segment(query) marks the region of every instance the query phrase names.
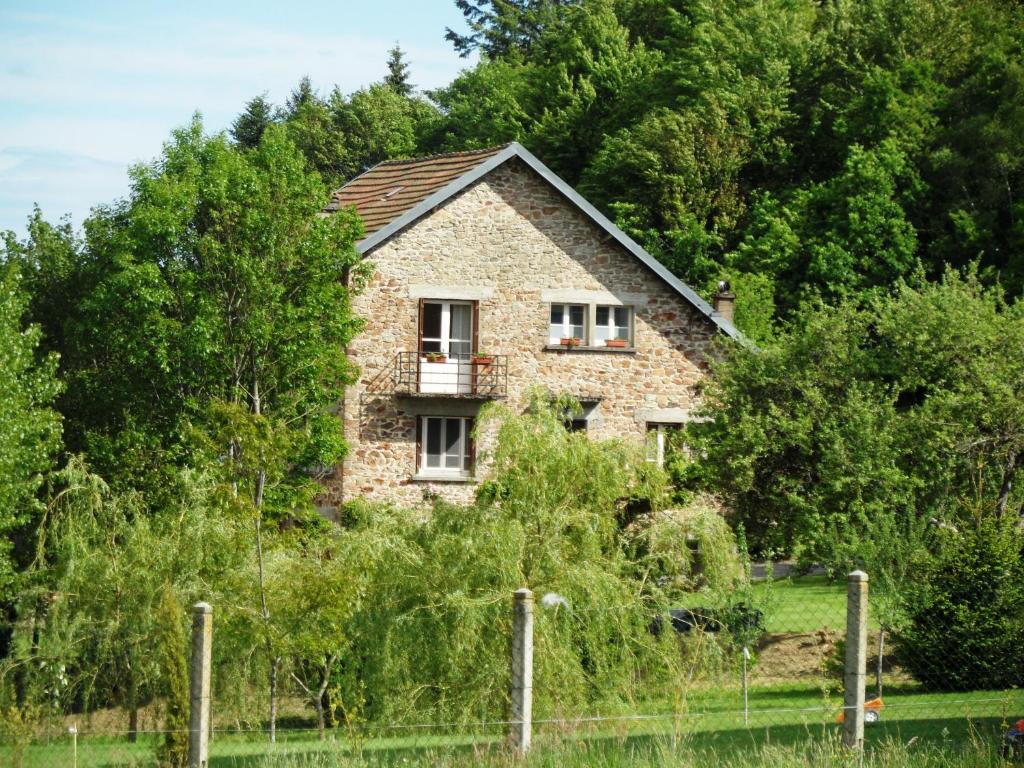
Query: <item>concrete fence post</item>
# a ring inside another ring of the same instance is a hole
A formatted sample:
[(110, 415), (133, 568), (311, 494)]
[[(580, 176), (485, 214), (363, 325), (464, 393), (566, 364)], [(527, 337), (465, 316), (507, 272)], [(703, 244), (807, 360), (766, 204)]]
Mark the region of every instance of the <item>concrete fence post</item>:
[(192, 650), (190, 676), (190, 699), (188, 764), (189, 768), (206, 768), (208, 764), (208, 746), (210, 726), (212, 642), (212, 608), (209, 604), (201, 602), (194, 605), (192, 611)]
[(530, 749), (532, 728), (533, 628), (534, 594), (530, 589), (522, 588), (514, 592), (511, 661), (511, 710), (509, 740), (512, 748), (523, 755)]
[(847, 624), (845, 654), (844, 693), (844, 723), (843, 744), (850, 749), (859, 750), (863, 747), (867, 645), (868, 599), (868, 574), (858, 570), (848, 574), (847, 613)]

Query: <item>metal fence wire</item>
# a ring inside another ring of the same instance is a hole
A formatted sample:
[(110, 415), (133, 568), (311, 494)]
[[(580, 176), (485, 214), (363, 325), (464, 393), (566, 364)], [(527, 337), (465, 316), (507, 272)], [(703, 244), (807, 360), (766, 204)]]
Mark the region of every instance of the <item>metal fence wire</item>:
[[(122, 766), (225, 766), (450, 765), (507, 764), (510, 756), (546, 750), (705, 749), (716, 751), (747, 748), (754, 742), (791, 743), (824, 739), (856, 750), (892, 740), (946, 744), (981, 739), (1013, 753), (1017, 720), (1024, 718), (1024, 694), (998, 675), (998, 658), (991, 676), (973, 678), (964, 671), (977, 668), (979, 649), (968, 645), (950, 616), (900, 613), (888, 602), (871, 597), (868, 576), (855, 571), (843, 584), (814, 574), (756, 581), (748, 592), (712, 598), (695, 594), (693, 602), (648, 617), (645, 631), (618, 645), (617, 618), (606, 609), (572, 606), (560, 595), (515, 591), (508, 603), (510, 626), (507, 689), (491, 709), (504, 716), (467, 722), (445, 720), (339, 723), (320, 732), (302, 701), (286, 702), (273, 744), (266, 729), (223, 720), (210, 693), (213, 614), (207, 605), (196, 605), (193, 616), (191, 718), (188, 731), (163, 731), (158, 713), (129, 733), (126, 713), (77, 713), (35, 722), (8, 712), (1, 732), (0, 765), (27, 768)], [(572, 663), (557, 653), (566, 637), (577, 652)], [(602, 654), (588, 652), (588, 643), (606, 643)]]

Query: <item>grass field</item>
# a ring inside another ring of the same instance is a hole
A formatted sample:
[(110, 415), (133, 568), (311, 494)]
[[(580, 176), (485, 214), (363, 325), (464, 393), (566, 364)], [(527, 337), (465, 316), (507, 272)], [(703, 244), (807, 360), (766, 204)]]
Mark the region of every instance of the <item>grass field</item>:
[[(688, 697), (685, 714), (653, 711), (591, 721), (585, 718), (536, 723), (534, 730), (538, 765), (547, 765), (545, 754), (560, 755), (559, 766), (601, 764), (571, 757), (585, 755), (591, 761), (599, 755), (608, 767), (659, 764), (658, 757), (671, 754), (675, 764), (699, 765), (703, 755), (713, 764), (758, 765), (804, 765), (801, 755), (813, 753), (822, 757), (839, 736), (839, 726), (834, 722), (841, 703), (837, 697), (827, 698), (813, 688), (796, 684), (752, 689), (747, 724), (732, 691), (707, 691)], [(395, 729), (353, 734), (342, 728), (331, 732), (327, 742), (319, 742), (311, 730), (282, 731), (277, 745), (269, 745), (262, 733), (215, 733), (211, 743), (211, 768), (317, 768), (336, 765), (365, 764), (388, 766), (503, 764), (505, 739), (503, 726), (469, 726), (458, 728)], [(931, 747), (957, 751), (973, 748), (996, 749), (1008, 723), (1024, 715), (1024, 691), (929, 694), (896, 689), (878, 724), (868, 727), (865, 738), (872, 749), (892, 749), (894, 745), (916, 745), (924, 756)], [(155, 766), (156, 735), (142, 736), (137, 744), (128, 744), (123, 737), (80, 735), (75, 756), (68, 735), (26, 748), (23, 764), (15, 761), (12, 748), (0, 748), (0, 767), (48, 768), (75, 764), (80, 768)], [(743, 763), (743, 755), (762, 752), (765, 760), (797, 760), (790, 762)], [(960, 765), (925, 761), (921, 765)], [(783, 752), (763, 752), (768, 746)], [(970, 761), (963, 765), (989, 765)]]

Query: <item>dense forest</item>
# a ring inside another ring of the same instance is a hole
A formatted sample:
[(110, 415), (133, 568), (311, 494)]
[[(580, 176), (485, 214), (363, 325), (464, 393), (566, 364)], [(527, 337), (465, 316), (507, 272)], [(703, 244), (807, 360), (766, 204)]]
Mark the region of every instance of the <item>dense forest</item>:
[[(637, 584), (651, 585), (644, 563), (656, 544), (632, 541), (606, 517), (619, 499), (646, 496), (654, 507), (716, 497), (734, 531), (714, 530), (719, 542), (736, 535), (756, 553), (825, 563), (833, 573), (866, 562), (896, 580), (908, 562), (939, 562), (934, 528), (967, 520), (998, 528), (1024, 516), (1018, 469), (1024, 458), (1024, 154), (1024, 6), (996, 0), (456, 0), (468, 27), (446, 35), (458, 52), (480, 57), (445, 87), (422, 93), (400, 46), (391, 50), (385, 79), (349, 94), (303, 79), (281, 106), (260, 95), (243, 105), (228, 132), (208, 135), (199, 118), (173, 132), (159, 158), (133, 168), (127, 197), (97, 205), (81, 232), (34, 211), (24, 240), (7, 232), (0, 255), (0, 601), (1, 696), (60, 708), (112, 703), (131, 709), (174, 694), (150, 644), (188, 601), (205, 597), (227, 606), (220, 674), (241, 686), (266, 684), (272, 713), (279, 686), (298, 686), (323, 720), (348, 717), (339, 704), (379, 685), (395, 697), (363, 700), (365, 710), (388, 711), (431, 670), (467, 676), (466, 658), (497, 664), (504, 649), (436, 645), (430, 659), (396, 639), (388, 658), (341, 664), (345, 650), (427, 595), (391, 579), (398, 567), (462, 596), (419, 630), (426, 638), (474, 615), (473, 590), (514, 588), (525, 577), (621, 605)], [(573, 495), (571, 465), (543, 463), (567, 440), (548, 410), (508, 418), (507, 435), (520, 445), (471, 509), (438, 509), (426, 530), (398, 510), (346, 509), (339, 530), (331, 530), (314, 512), (318, 473), (344, 457), (344, 436), (331, 410), (356, 372), (342, 351), (361, 326), (348, 301), (367, 274), (353, 247), (362, 230), (355, 215), (316, 217), (332, 190), (380, 160), (483, 147), (519, 140), (678, 275), (706, 295), (725, 278), (737, 293), (736, 323), (754, 345), (726, 347), (707, 390), (707, 417), (677, 439), (669, 483), (609, 446), (579, 447), (574, 459), (609, 468), (600, 493)], [(528, 499), (548, 530), (590, 531), (583, 543), (553, 545), (539, 564), (523, 559), (517, 499)], [(464, 563), (452, 542), (469, 535), (507, 545)], [(546, 490), (518, 483), (519, 460), (544, 464)], [(562, 650), (592, 659), (612, 652), (593, 638), (575, 639)], [(1000, 544), (1019, 562), (1020, 539), (999, 535)], [(1007, 642), (1024, 640), (1024, 616)]]

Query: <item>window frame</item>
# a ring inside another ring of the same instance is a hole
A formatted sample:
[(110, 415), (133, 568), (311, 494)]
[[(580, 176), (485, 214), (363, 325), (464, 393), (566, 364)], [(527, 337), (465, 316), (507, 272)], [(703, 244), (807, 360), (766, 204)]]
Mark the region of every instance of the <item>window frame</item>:
[[(645, 422), (645, 461), (654, 464), (660, 468), (664, 468), (665, 464), (666, 450), (670, 436), (669, 431), (677, 431), (683, 427), (682, 423), (662, 422)], [(654, 439), (655, 456), (651, 456), (652, 441), (652, 434)]]
[[(421, 358), (430, 353), (442, 354), (453, 359), (469, 359), (477, 350), (477, 329), (479, 312), (477, 302), (471, 301), (439, 299), (421, 299), (417, 352)], [(469, 315), (469, 339), (452, 338), (452, 307), (468, 307)], [(428, 305), (440, 306), (439, 330), (441, 334), (437, 337), (427, 337), (425, 333), (425, 318)], [(469, 344), (469, 353), (452, 353), (452, 343), (459, 344)], [(427, 351), (424, 346), (428, 343), (437, 344), (438, 350)]]
[[(563, 338), (580, 338), (582, 345), (587, 345), (589, 336), (589, 305), (583, 303), (561, 302), (553, 302), (548, 305), (548, 337), (550, 345), (560, 345)], [(571, 312), (572, 308), (579, 308), (582, 312), (582, 321), (579, 326), (582, 330), (582, 334), (578, 337), (570, 331), (576, 326), (571, 321)], [(562, 312), (561, 334), (557, 337), (552, 334), (552, 329), (555, 327), (551, 317), (554, 308), (561, 308)]]
[[(568, 351), (579, 349), (589, 351), (608, 350), (635, 352), (636, 314), (637, 306), (630, 304), (611, 304), (594, 301), (550, 301), (545, 304), (547, 311), (547, 328), (548, 350), (562, 349)], [(582, 324), (578, 326), (571, 323), (571, 311), (577, 308), (583, 312)], [(608, 310), (608, 321), (598, 326), (597, 316), (601, 310)], [(561, 309), (562, 319), (559, 325), (552, 324), (552, 313)], [(616, 314), (626, 312), (625, 325), (616, 324)], [(581, 343), (574, 345), (564, 344), (562, 339), (577, 337)], [(581, 334), (574, 333), (574, 328), (580, 328)], [(607, 344), (610, 339), (620, 343)], [(603, 333), (605, 338), (598, 338), (599, 333)], [(626, 332), (624, 337), (619, 335), (622, 331)]]
[[(472, 435), (474, 420), (472, 416), (425, 415), (417, 417), (416, 434), (416, 473), (418, 477), (444, 479), (462, 479), (472, 477), (475, 463), (475, 442)], [(441, 422), (440, 442), (441, 453), (433, 455), (438, 456), (441, 466), (429, 467), (430, 458), (429, 447), (429, 433), (431, 422)], [(453, 421), (460, 423), (459, 449), (457, 454), (449, 454), (446, 449), (448, 426)], [(446, 466), (447, 458), (452, 455), (457, 455), (460, 459), (460, 466), (456, 468)]]
[[(620, 339), (626, 341), (628, 346), (633, 347), (633, 337), (634, 315), (633, 307), (629, 305), (594, 304), (594, 344), (598, 344), (598, 330), (605, 330), (609, 333), (605, 338), (600, 340), (603, 346), (607, 346), (607, 339)], [(620, 310), (626, 312), (626, 323), (623, 327), (617, 324), (615, 314)], [(599, 324), (597, 318), (601, 310), (608, 310), (608, 322), (604, 324)], [(625, 337), (620, 336), (616, 333), (621, 328), (625, 329)]]

